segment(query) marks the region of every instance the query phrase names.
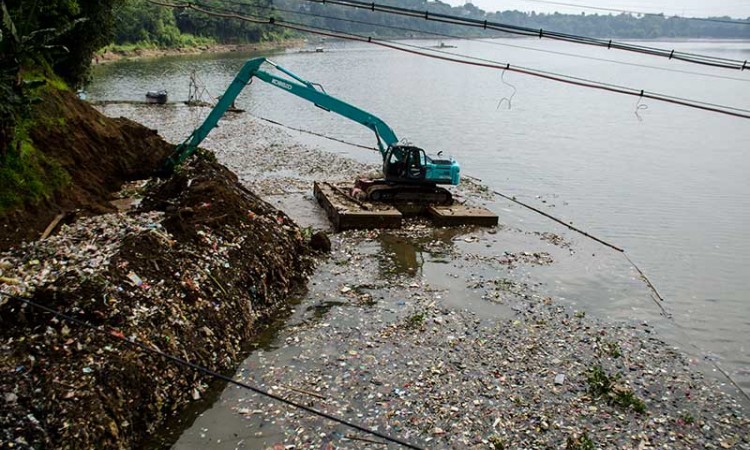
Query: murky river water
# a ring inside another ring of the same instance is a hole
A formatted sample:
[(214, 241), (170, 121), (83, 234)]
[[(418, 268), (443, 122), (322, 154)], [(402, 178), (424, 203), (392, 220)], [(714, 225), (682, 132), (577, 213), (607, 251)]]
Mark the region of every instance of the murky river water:
[[(463, 173), (482, 179), (491, 189), (513, 195), (625, 249), (659, 288), (676, 323), (675, 339), (688, 339), (725, 366), (747, 391), (750, 387), (750, 267), (750, 121), (645, 100), (646, 110), (630, 98), (524, 77), (485, 69), (463, 67), (352, 43), (327, 43), (325, 53), (283, 53), (272, 55), (272, 60), (310, 80), (322, 83), (330, 93), (381, 116), (401, 137), (430, 150), (453, 154), (461, 162)], [(456, 52), (678, 96), (750, 109), (750, 72), (734, 73), (644, 57), (533, 40), (498, 40), (491, 43), (455, 41)], [(221, 94), (249, 55), (230, 54), (116, 63), (97, 67), (89, 91), (91, 100), (142, 100), (145, 90), (168, 88), (173, 101), (187, 98), (190, 71), (195, 70), (214, 96)], [(236, 105), (252, 114), (371, 146), (375, 141), (366, 129), (257, 81), (238, 100)], [(649, 44), (745, 60), (750, 56), (750, 42), (684, 42)], [(609, 303), (606, 294), (587, 306), (601, 315), (625, 321), (634, 314), (626, 294)], [(571, 294), (593, 293), (606, 288), (569, 268), (566, 290)], [(543, 229), (558, 229), (535, 215), (500, 212), (502, 222), (515, 222)], [(506, 44), (612, 59), (651, 67), (625, 65), (521, 49)], [(375, 163), (377, 155), (350, 149), (350, 156)], [(501, 99), (512, 97), (512, 107), (498, 106)], [(194, 117), (198, 124), (204, 111)]]

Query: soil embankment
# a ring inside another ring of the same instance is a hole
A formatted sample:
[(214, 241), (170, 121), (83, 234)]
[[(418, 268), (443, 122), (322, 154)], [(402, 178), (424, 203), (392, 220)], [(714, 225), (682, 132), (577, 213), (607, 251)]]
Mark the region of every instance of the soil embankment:
[[(159, 168), (162, 159), (172, 148), (152, 131), (125, 119), (110, 120), (66, 93), (55, 93), (44, 101), (50, 117), (62, 117), (60, 130), (34, 130), (34, 145), (58, 161), (71, 174), (71, 186), (42, 204), (19, 210), (4, 219), (3, 247), (12, 249), (0, 255), (0, 291), (21, 295), (118, 336), (137, 341), (220, 372), (231, 371), (243, 355), (243, 349), (264, 320), (283, 307), (287, 298), (303, 284), (311, 262), (301, 230), (285, 215), (242, 187), (232, 173), (204, 153), (167, 180), (154, 179), (136, 188), (144, 198), (135, 209), (118, 213), (109, 201), (125, 180), (146, 179)], [(204, 393), (212, 380), (159, 358), (139, 352), (102, 334), (71, 324), (7, 298), (0, 298), (0, 403), (0, 447), (29, 448), (134, 448), (167, 418)], [(44, 241), (19, 242), (37, 237), (52, 216), (75, 209), (85, 212)]]
[(36, 239), (53, 219), (60, 213), (83, 215), (111, 212), (117, 210), (110, 202), (112, 195), (126, 181), (147, 178), (174, 147), (162, 140), (156, 132), (125, 118), (111, 119), (101, 115), (88, 104), (78, 101), (74, 94), (70, 92), (48, 89), (33, 114), (33, 119), (36, 124), (29, 132), (33, 144), (66, 172), (70, 181), (64, 188), (39, 204), (26, 205), (0, 215), (0, 250), (5, 250), (21, 242)]

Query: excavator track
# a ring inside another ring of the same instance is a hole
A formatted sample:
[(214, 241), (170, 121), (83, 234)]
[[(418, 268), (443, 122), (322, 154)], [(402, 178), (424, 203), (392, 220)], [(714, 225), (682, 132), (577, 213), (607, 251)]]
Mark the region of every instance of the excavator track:
[(390, 183), (383, 180), (377, 180), (361, 190), (366, 194), (367, 199), (374, 202), (393, 203), (408, 203), (424, 205), (432, 205), (449, 206), (453, 204), (452, 194), (446, 189), (436, 186), (430, 186), (411, 184)]

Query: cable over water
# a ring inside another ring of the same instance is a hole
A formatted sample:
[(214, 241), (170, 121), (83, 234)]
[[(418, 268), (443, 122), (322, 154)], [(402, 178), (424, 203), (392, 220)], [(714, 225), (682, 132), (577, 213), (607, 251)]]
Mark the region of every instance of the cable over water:
[[(700, 110), (722, 114), (745, 119), (750, 119), (750, 110), (714, 104), (641, 90), (599, 82), (592, 80), (524, 67), (494, 61), (480, 62), (478, 58), (431, 49), (349, 33), (333, 31), (304, 24), (300, 24), (270, 17), (266, 19), (239, 14), (238, 12), (196, 3), (187, 3), (175, 4), (154, 0), (146, 0), (153, 4), (173, 8), (185, 8), (190, 9), (213, 16), (240, 20), (260, 24), (267, 24), (328, 37), (368, 43), (390, 49), (453, 63), (498, 70), (510, 71), (548, 80), (576, 86), (595, 89), (619, 94), (645, 98)], [(444, 53), (444, 55), (434, 53)]]
[(666, 49), (641, 45), (630, 44), (609, 39), (594, 38), (586, 36), (508, 24), (503, 23), (411, 9), (355, 0), (306, 0), (315, 3), (320, 3), (369, 10), (373, 12), (383, 12), (404, 17), (419, 18), (424, 20), (496, 31), (525, 36), (553, 39), (578, 44), (601, 47), (638, 53), (647, 55), (679, 60), (690, 63), (742, 71), (747, 68), (747, 61), (738, 60), (694, 53), (678, 52), (673, 49)]

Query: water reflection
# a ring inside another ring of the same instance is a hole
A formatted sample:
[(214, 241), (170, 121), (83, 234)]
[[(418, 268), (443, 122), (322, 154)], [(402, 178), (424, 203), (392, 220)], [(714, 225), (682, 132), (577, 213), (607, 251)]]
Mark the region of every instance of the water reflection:
[(406, 239), (402, 237), (388, 234), (381, 234), (380, 242), (383, 254), (389, 257), (392, 266), (385, 269), (386, 272), (398, 275), (407, 275), (411, 277), (421, 275), (424, 262), (424, 255), (415, 242)]

